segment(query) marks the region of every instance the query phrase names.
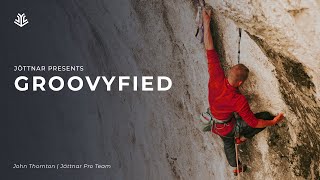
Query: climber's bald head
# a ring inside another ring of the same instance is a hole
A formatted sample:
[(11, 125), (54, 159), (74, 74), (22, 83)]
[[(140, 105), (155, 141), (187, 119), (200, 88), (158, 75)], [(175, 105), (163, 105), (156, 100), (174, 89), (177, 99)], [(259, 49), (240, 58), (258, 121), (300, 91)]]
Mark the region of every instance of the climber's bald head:
[(248, 78), (249, 70), (245, 65), (241, 64), (238, 64), (234, 66), (229, 70), (228, 75), (227, 77), (229, 82), (232, 86), (237, 87), (241, 86), (244, 81)]

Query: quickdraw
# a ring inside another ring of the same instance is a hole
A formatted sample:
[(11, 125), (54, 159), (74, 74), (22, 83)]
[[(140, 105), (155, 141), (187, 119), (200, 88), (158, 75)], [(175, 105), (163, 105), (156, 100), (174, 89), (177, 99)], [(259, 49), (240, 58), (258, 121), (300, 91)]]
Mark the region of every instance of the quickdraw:
[(197, 30), (196, 31), (195, 37), (202, 43), (203, 43), (204, 39), (204, 30), (202, 16), (201, 18), (202, 11), (205, 7), (205, 1), (203, 0), (197, 0), (198, 8), (196, 19)]

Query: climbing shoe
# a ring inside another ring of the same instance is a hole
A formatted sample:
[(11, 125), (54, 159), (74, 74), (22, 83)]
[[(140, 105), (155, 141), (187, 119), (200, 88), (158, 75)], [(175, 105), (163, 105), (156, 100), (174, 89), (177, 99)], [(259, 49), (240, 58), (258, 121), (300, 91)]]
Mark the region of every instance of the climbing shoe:
[(237, 168), (233, 170), (234, 176), (237, 176), (239, 173), (244, 172), (247, 170), (247, 166), (245, 165), (239, 165), (239, 170), (238, 172)]

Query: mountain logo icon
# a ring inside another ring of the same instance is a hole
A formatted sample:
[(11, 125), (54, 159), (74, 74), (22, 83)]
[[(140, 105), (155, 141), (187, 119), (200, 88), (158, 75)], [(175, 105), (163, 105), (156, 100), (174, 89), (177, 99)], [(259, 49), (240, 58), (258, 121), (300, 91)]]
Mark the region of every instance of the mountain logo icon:
[(26, 16), (23, 12), (22, 14), (18, 13), (17, 18), (18, 19), (15, 19), (14, 23), (20, 27), (22, 27), (29, 23), (27, 19), (26, 20)]

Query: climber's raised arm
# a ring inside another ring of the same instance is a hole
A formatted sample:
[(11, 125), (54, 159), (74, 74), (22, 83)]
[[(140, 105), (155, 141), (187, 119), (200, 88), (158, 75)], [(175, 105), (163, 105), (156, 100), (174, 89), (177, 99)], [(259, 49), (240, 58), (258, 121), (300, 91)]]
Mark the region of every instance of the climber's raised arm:
[(284, 114), (283, 113), (279, 113), (273, 120), (267, 121), (259, 119), (258, 124), (257, 122), (256, 128), (263, 128), (265, 127), (274, 125), (283, 120), (284, 116)]
[(241, 117), (250, 127), (255, 128), (264, 128), (268, 126), (272, 126), (276, 124), (281, 121), (284, 117), (283, 113), (278, 113), (280, 114), (273, 118), (275, 119), (269, 120), (257, 119), (252, 112), (248, 103), (244, 96), (241, 96), (236, 103), (236, 111)]
[(207, 11), (204, 9), (202, 12), (203, 19), (204, 33), (204, 41), (205, 49), (208, 50), (212, 50), (214, 49), (212, 35), (211, 36), (210, 25), (211, 15), (212, 11), (211, 10)]
[(222, 83), (224, 79), (225, 75), (223, 70), (220, 64), (219, 56), (218, 55), (214, 48), (213, 41), (210, 28), (211, 14), (211, 10), (207, 11), (205, 10), (204, 9), (202, 13), (203, 17), (204, 35), (204, 43), (206, 51), (208, 63), (208, 70), (210, 77), (209, 84), (213, 84)]

